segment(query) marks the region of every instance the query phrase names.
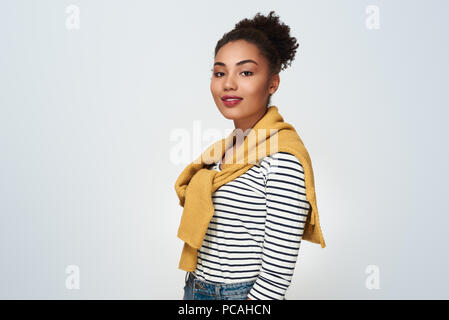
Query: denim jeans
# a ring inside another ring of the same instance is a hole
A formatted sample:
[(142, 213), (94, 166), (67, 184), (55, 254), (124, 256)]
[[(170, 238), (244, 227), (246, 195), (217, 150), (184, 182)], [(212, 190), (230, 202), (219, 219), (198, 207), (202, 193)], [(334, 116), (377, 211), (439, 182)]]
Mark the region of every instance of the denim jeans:
[(186, 275), (183, 300), (247, 300), (248, 294), (256, 280), (246, 282), (232, 283), (214, 283), (198, 279), (192, 272), (187, 272)]

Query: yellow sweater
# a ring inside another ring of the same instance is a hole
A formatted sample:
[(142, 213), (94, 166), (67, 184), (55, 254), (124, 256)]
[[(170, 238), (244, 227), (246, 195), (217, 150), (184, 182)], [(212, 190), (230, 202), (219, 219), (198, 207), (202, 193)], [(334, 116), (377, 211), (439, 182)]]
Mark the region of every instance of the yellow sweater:
[(186, 271), (195, 271), (197, 263), (197, 250), (201, 247), (210, 221), (214, 213), (212, 195), (219, 187), (236, 178), (247, 171), (258, 161), (268, 155), (278, 152), (289, 152), (299, 159), (304, 169), (304, 173), (306, 189), (306, 197), (311, 206), (301, 239), (320, 244), (324, 249), (325, 243), (319, 222), (312, 165), (309, 155), (302, 141), (293, 126), (284, 121), (276, 106), (270, 106), (262, 117), (254, 126), (245, 137), (243, 143), (239, 146), (234, 154), (232, 163), (222, 163), (222, 171), (208, 170), (207, 165), (220, 161), (233, 142), (236, 129), (227, 137), (212, 144), (194, 161), (185, 167), (177, 179), (175, 185), (175, 190), (179, 199), (179, 204), (184, 208), (178, 230), (178, 237), (184, 241), (184, 245), (178, 267)]

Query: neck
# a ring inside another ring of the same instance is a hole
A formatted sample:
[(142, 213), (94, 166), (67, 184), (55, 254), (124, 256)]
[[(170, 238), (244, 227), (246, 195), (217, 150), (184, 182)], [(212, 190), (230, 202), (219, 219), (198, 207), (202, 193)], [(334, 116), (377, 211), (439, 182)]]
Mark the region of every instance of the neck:
[(237, 131), (236, 136), (245, 135), (249, 133), (249, 129), (253, 128), (256, 123), (263, 117), (268, 109), (269, 108), (261, 108), (258, 112), (246, 118), (242, 119), (234, 120), (234, 126)]

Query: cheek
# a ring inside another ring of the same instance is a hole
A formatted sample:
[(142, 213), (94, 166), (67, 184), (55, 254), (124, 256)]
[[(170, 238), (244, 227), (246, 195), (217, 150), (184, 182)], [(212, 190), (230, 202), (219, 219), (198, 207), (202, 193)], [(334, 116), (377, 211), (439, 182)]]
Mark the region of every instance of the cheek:
[(216, 81), (212, 80), (211, 79), (210, 89), (213, 95), (215, 95), (219, 94), (219, 86)]
[(210, 88), (213, 100), (214, 100), (218, 107), (220, 100), (221, 102), (221, 93), (220, 88), (217, 84), (215, 81), (215, 83), (211, 82)]
[(241, 88), (245, 95), (249, 97), (256, 98), (261, 98), (264, 94), (266, 90), (266, 89), (263, 83), (259, 82), (249, 82), (249, 81), (241, 84)]

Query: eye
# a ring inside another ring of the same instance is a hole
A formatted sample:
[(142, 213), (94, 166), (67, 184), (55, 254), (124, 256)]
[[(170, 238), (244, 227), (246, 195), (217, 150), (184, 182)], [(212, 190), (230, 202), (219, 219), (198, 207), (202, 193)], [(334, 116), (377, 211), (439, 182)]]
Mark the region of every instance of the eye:
[[(253, 72), (249, 71), (243, 71), (240, 73), (245, 74), (246, 74), (245, 77), (253, 75)], [(216, 72), (214, 73), (213, 73), (215, 77), (220, 77), (223, 76), (219, 74), (225, 74), (222, 72)]]

